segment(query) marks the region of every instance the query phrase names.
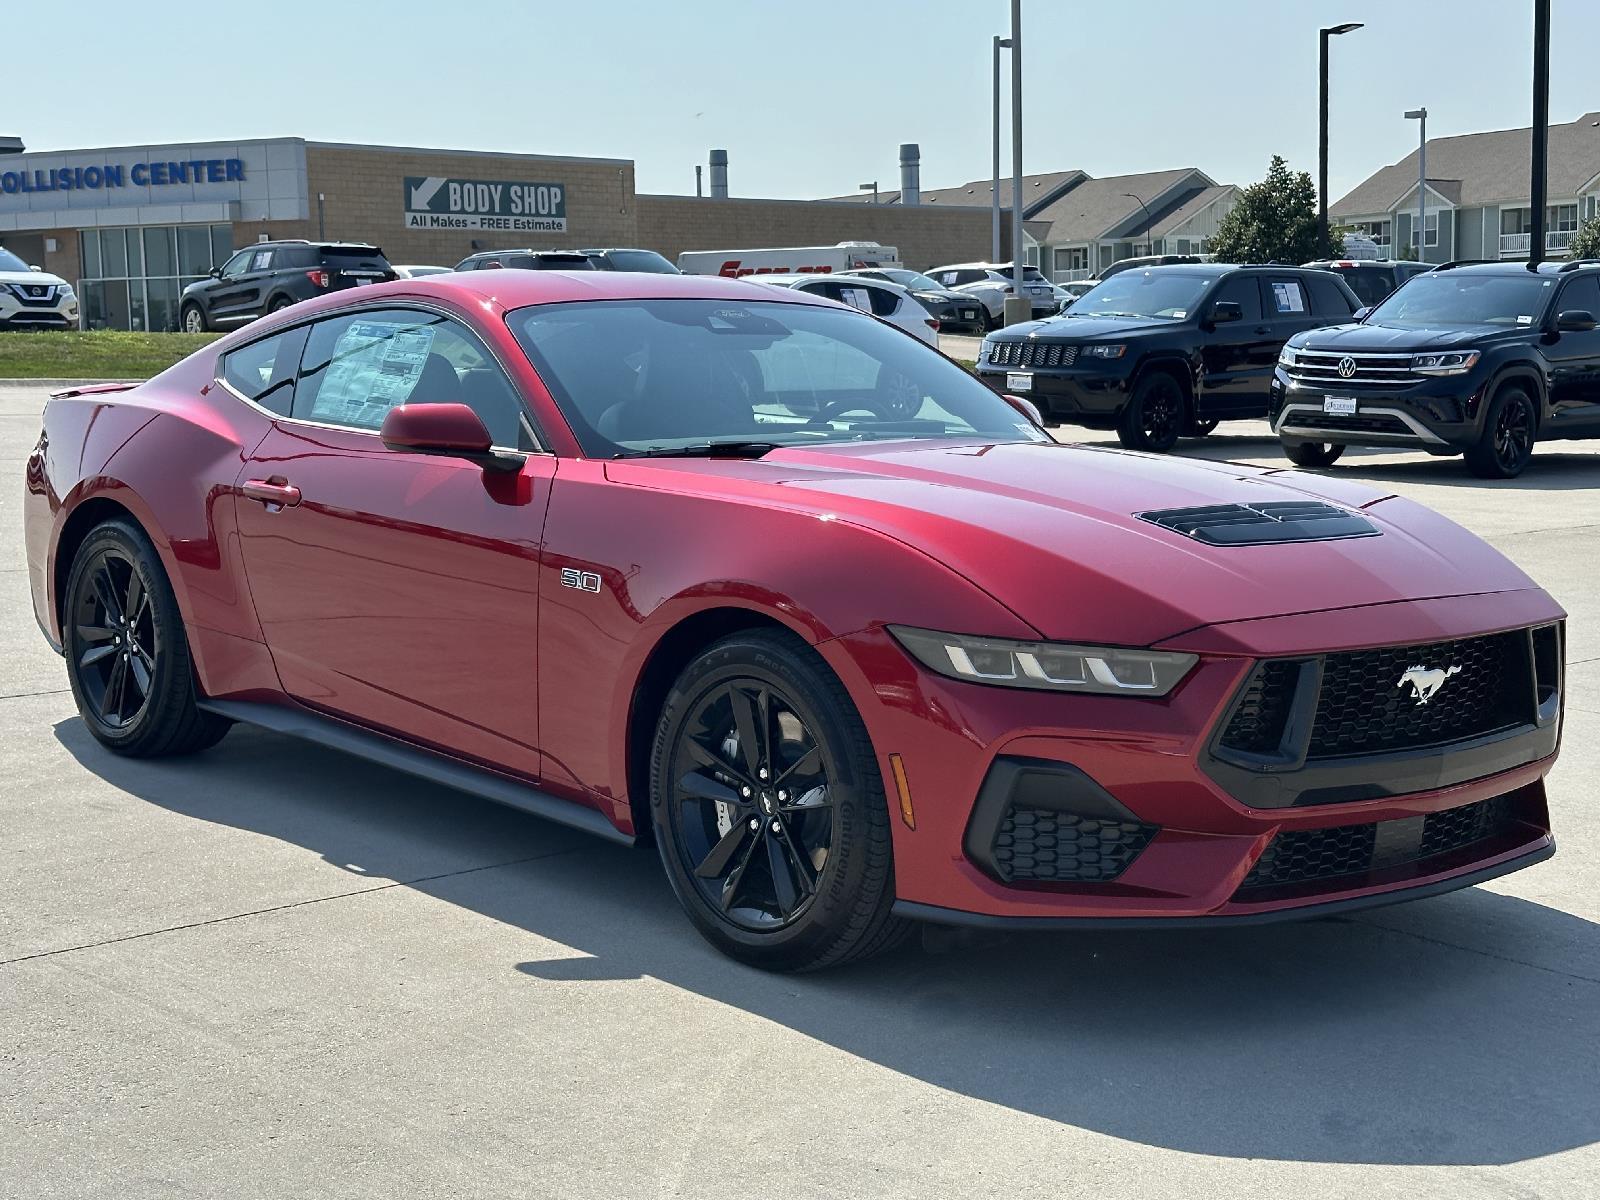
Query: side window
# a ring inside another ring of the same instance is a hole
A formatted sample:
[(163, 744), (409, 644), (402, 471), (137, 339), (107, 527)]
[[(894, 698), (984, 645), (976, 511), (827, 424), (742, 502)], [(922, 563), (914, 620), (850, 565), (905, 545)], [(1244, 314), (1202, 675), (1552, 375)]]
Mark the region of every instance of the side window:
[(1243, 315), (1241, 323), (1260, 322), (1262, 317), (1261, 295), (1257, 280), (1253, 275), (1241, 274), (1224, 279), (1211, 299), (1213, 303), (1219, 301), (1231, 301), (1239, 304)]
[(248, 271), (252, 273), (269, 270), (274, 250), (270, 248), (254, 249), (251, 255)]
[(474, 270), (480, 265), (478, 261), (472, 258), (468, 258), (459, 262), (455, 268), (455, 272), (462, 272)]
[(868, 302), (868, 310), (878, 317), (885, 317), (891, 315), (897, 311), (900, 305), (900, 298), (888, 288), (864, 288)]
[(248, 270), (254, 251), (247, 248), (235, 254), (225, 263), (220, 273), (223, 278), (234, 278), (244, 273)]
[(295, 379), (306, 337), (306, 329), (302, 326), (237, 348), (224, 356), (220, 364), (219, 375), (230, 388), (274, 413), (287, 416), (291, 412)]
[(1337, 278), (1330, 274), (1319, 272), (1306, 275), (1306, 279), (1310, 288), (1314, 311), (1319, 316), (1341, 317), (1350, 314), (1354, 309), (1348, 297), (1340, 287)]
[(1590, 274), (1574, 280), (1562, 291), (1556, 307), (1556, 312), (1574, 310), (1586, 311), (1600, 319), (1600, 278)]
[(407, 403), (466, 403), (478, 413), (496, 446), (517, 449), (535, 448), (519, 398), (497, 363), (465, 326), (442, 315), (411, 310), (376, 310), (328, 319), (311, 327), (295, 392), (293, 414), (296, 418), (376, 432), (389, 410)]
[(807, 283), (800, 286), (798, 290), (811, 294), (818, 295), (831, 300), (843, 303), (847, 303), (843, 285), (839, 282), (830, 279)]
[(1265, 292), (1268, 303), (1267, 315), (1271, 318), (1303, 318), (1310, 315), (1310, 305), (1303, 282), (1297, 278), (1291, 277), (1283, 278), (1266, 278)]

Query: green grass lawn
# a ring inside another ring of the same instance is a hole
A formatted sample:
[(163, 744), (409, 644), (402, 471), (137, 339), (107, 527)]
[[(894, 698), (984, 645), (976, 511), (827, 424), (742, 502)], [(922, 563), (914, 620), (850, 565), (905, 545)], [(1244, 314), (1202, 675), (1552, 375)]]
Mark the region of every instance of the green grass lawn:
[(220, 335), (212, 334), (156, 333), (100, 330), (83, 332), (0, 332), (0, 379), (143, 379), (154, 375)]

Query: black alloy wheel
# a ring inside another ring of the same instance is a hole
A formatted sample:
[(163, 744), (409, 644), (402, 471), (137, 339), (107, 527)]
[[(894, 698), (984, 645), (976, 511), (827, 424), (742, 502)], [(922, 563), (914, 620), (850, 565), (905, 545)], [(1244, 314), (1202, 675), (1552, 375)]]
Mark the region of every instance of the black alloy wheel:
[(1533, 400), (1521, 386), (1513, 386), (1505, 389), (1495, 398), (1487, 415), (1480, 441), (1466, 452), (1466, 461), (1470, 470), (1480, 478), (1507, 479), (1520, 475), (1531, 458), (1537, 433), (1537, 419)]
[(652, 758), (652, 821), (668, 877), (688, 915), (709, 941), (737, 959), (770, 969), (801, 970), (830, 965), (883, 949), (897, 941), (904, 926), (889, 915), (893, 892), (887, 808), (869, 740), (841, 685), (807, 647), (786, 634), (757, 632), (726, 638), (689, 665), (666, 700)]
[(1189, 436), (1200, 437), (1208, 436), (1215, 431), (1219, 424), (1219, 420), (1215, 418), (1195, 420), (1187, 431)]
[(187, 637), (172, 589), (156, 552), (140, 528), (125, 520), (112, 520), (93, 529), (78, 547), (67, 583), (63, 606), (63, 645), (71, 688), (79, 711), (93, 737), (113, 751), (130, 756), (149, 757), (189, 753), (214, 744), (228, 731), (228, 720), (199, 710)]
[(1170, 451), (1176, 444), (1184, 426), (1186, 405), (1183, 390), (1172, 376), (1159, 371), (1149, 375), (1136, 386), (1132, 395), (1119, 416), (1117, 432), (1121, 443), (1125, 448), (1160, 453)]

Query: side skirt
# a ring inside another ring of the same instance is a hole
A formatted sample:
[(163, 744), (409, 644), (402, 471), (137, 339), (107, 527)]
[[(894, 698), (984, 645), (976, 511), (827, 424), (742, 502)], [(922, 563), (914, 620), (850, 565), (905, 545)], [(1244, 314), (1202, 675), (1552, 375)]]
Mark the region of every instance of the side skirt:
[(622, 844), (632, 846), (636, 839), (614, 827), (602, 814), (509, 778), (304, 709), (261, 703), (200, 700), (197, 707), (231, 720), (299, 738), (343, 752)]

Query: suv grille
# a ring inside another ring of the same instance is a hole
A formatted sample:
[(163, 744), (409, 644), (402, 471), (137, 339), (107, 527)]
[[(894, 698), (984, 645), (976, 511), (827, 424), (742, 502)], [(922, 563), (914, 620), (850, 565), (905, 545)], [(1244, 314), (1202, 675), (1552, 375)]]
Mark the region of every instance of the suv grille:
[(988, 362), (993, 365), (1014, 366), (1055, 367), (1070, 366), (1075, 363), (1079, 350), (1078, 345), (1055, 342), (1014, 341), (990, 343)]
[(1004, 881), (1106, 882), (1119, 877), (1158, 832), (1156, 826), (1081, 816), (1075, 813), (1024, 807), (1011, 807), (995, 836), (993, 851), (995, 864)]
[[(1526, 629), (1499, 634), (1416, 646), (1344, 652), (1323, 656), (1321, 680), (1307, 751), (1308, 761), (1436, 747), (1528, 724), (1535, 720), (1530, 640)], [(1249, 755), (1285, 753), (1282, 743), (1303, 665), (1316, 660), (1265, 660), (1255, 667), (1218, 743), (1227, 749)]]
[(1360, 514), (1317, 501), (1284, 501), (1247, 505), (1227, 504), (1151, 511), (1138, 514), (1138, 518), (1211, 545), (1272, 544), (1379, 535), (1379, 530)]
[(1281, 833), (1274, 838), (1236, 893), (1241, 897), (1258, 890), (1324, 881), (1417, 862), (1457, 850), (1511, 832), (1517, 824), (1514, 793), (1416, 818)]
[(1295, 364), (1284, 369), (1290, 378), (1301, 383), (1338, 386), (1350, 384), (1395, 385), (1415, 382), (1422, 378), (1410, 370), (1410, 353), (1397, 354), (1367, 353), (1351, 354), (1335, 351), (1297, 350)]

